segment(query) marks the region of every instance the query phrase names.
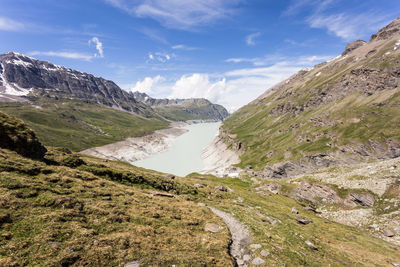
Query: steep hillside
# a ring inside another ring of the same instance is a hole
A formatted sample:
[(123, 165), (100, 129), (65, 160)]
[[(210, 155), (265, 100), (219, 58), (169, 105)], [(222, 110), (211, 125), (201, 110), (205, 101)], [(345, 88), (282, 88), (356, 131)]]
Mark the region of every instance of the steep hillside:
[(45, 145), (67, 147), (75, 151), (80, 151), (84, 149), (107, 144), (123, 140), (129, 137), (143, 136), (151, 133), (157, 130), (169, 127), (169, 123), (159, 118), (148, 118), (109, 107), (103, 105), (86, 103), (79, 100), (73, 100), (65, 98), (56, 98), (58, 99), (29, 97), (33, 101), (30, 103), (15, 103), (17, 102), (0, 103), (0, 110), (13, 115), (25, 121), (34, 130)]
[[(134, 167), (126, 163), (104, 160), (75, 154), (64, 148), (50, 148), (42, 161), (34, 161), (7, 149), (0, 149), (0, 266), (122, 266), (130, 264), (134, 266), (239, 266), (259, 265), (268, 266), (388, 266), (398, 264), (400, 257), (396, 247), (392, 244), (370, 236), (367, 232), (320, 218), (305, 204), (296, 202), (287, 196), (294, 186), (290, 184), (280, 183), (278, 193), (269, 193), (272, 187), (263, 181), (244, 176), (240, 179), (220, 178), (195, 174), (184, 179)], [(6, 121), (13, 122), (13, 118), (6, 116)], [(29, 148), (36, 144), (27, 142)]]
[(332, 60), (318, 65), (309, 70), (303, 70), (267, 91), (257, 99), (239, 110), (225, 121), (221, 137), (241, 154), (240, 168), (251, 165), (259, 176), (274, 178), (282, 178), (314, 170), (318, 168), (341, 164), (354, 163), (371, 160), (400, 157), (400, 88), (400, 18), (373, 35), (368, 43), (360, 40), (349, 44), (343, 54)]
[(223, 120), (230, 115), (227, 110), (223, 106), (216, 104), (214, 104), (209, 101), (205, 99), (197, 98), (199, 99), (155, 99), (148, 96), (146, 93), (135, 92), (131, 93), (137, 101), (139, 101), (151, 106), (155, 111), (164, 117), (168, 119), (176, 121), (189, 120)]

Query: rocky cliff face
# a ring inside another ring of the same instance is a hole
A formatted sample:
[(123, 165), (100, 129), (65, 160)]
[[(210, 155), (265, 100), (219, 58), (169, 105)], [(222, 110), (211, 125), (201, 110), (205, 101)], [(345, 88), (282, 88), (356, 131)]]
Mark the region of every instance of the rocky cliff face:
[(350, 43), (341, 55), (330, 61), (322, 63), (309, 70), (303, 70), (270, 89), (257, 99), (241, 109), (225, 121), (223, 131), (235, 137), (236, 143), (241, 143), (241, 167), (252, 165), (259, 176), (270, 178), (284, 178), (321, 168), (340, 164), (353, 163), (370, 160), (400, 157), (400, 128), (396, 126), (400, 120), (400, 17), (372, 36), (368, 43), (360, 40)]
[(117, 86), (114, 82), (85, 73), (60, 66), (44, 61), (40, 61), (22, 54), (12, 52), (0, 55), (0, 94), (15, 96), (24, 96), (30, 93), (41, 96), (74, 98), (83, 100), (87, 102), (101, 104), (119, 109), (141, 114), (146, 114), (150, 112), (148, 107), (136, 101), (134, 97)]
[(183, 113), (178, 116), (182, 117), (191, 117), (194, 119), (204, 119), (223, 120), (230, 115), (227, 110), (223, 106), (216, 104), (212, 103), (206, 99), (201, 98), (183, 99), (156, 99), (151, 97), (144, 93), (136, 92), (130, 93), (137, 101), (142, 102), (150, 106), (154, 109), (159, 112), (164, 116), (170, 119), (176, 120), (178, 117), (174, 118), (171, 114)]

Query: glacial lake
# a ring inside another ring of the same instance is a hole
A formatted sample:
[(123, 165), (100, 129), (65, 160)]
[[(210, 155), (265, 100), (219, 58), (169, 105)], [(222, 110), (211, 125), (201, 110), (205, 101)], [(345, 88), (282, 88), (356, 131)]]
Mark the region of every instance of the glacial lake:
[(190, 125), (183, 127), (189, 131), (174, 140), (172, 146), (169, 150), (159, 154), (157, 154), (146, 159), (134, 162), (131, 164), (141, 167), (167, 173), (173, 174), (179, 176), (185, 176), (193, 172), (199, 172), (205, 167), (201, 158), (202, 150), (217, 136), (219, 127), (222, 123), (218, 122), (214, 122), (212, 123), (202, 123)]

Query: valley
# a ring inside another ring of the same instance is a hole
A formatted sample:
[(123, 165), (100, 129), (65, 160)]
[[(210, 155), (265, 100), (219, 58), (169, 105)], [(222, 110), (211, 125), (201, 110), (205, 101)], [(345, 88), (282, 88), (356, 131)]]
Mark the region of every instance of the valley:
[[(238, 266), (400, 266), (400, 17), (372, 35), (368, 42), (358, 40), (348, 44), (341, 55), (298, 72), (267, 90), (256, 99), (231, 114), (221, 105), (197, 96), (200, 86), (191, 88), (195, 92), (188, 98), (179, 98), (184, 81), (194, 84), (202, 75), (184, 76), (172, 86), (170, 97), (150, 97), (154, 84), (170, 80), (160, 76), (135, 83), (129, 93), (113, 81), (13, 52), (0, 55), (0, 266)], [(230, 93), (225, 78), (213, 84), (208, 79), (199, 81), (201, 85)], [(166, 62), (174, 57), (150, 52), (148, 60)], [(243, 64), (244, 58), (233, 58), (231, 62)], [(208, 92), (208, 98), (220, 100), (219, 96)], [(187, 53), (199, 50), (186, 48)]]

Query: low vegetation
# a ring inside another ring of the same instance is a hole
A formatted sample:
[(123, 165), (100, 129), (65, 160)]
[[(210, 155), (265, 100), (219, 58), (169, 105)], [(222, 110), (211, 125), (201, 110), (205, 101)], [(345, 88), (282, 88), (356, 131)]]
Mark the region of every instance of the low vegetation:
[(160, 118), (145, 118), (140, 116), (101, 105), (85, 103), (79, 100), (39, 98), (35, 100), (35, 105), (31, 105), (18, 103), (0, 103), (0, 110), (12, 115), (23, 120), (35, 131), (37, 135), (44, 144), (50, 146), (68, 147), (74, 151), (80, 151), (89, 148), (123, 140), (128, 137), (135, 137), (149, 134), (159, 129), (167, 128), (170, 123)]

